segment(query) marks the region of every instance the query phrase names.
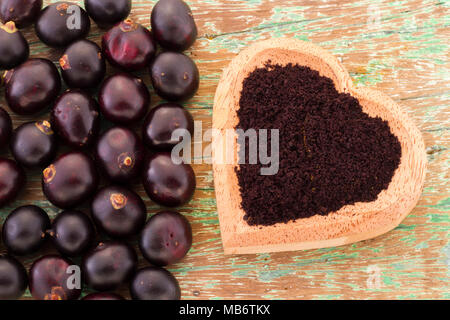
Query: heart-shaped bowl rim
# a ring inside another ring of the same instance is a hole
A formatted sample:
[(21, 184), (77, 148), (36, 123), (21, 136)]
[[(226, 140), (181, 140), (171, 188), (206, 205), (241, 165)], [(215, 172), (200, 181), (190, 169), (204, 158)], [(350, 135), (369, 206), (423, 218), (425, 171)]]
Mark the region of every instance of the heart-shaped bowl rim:
[[(243, 254), (298, 250), (340, 246), (376, 237), (395, 228), (415, 206), (421, 194), (425, 179), (427, 163), (424, 142), (420, 131), (394, 101), (382, 92), (366, 88), (355, 88), (351, 79), (344, 66), (329, 52), (311, 43), (293, 39), (280, 38), (257, 42), (244, 50), (235, 57), (224, 71), (215, 94), (213, 114), (213, 128), (217, 132), (212, 140), (214, 184), (223, 245), (225, 254)], [(332, 79), (338, 91), (350, 94), (359, 100), (364, 112), (373, 117), (378, 116), (388, 121), (391, 130), (399, 139), (402, 150), (401, 161), (387, 190), (383, 190), (375, 201), (345, 206), (341, 209), (326, 216), (318, 215), (285, 223), (279, 223), (269, 226), (249, 226), (243, 218), (245, 214), (240, 205), (241, 199), (236, 172), (238, 155), (237, 135), (233, 135), (233, 148), (227, 139), (217, 138), (225, 136), (228, 129), (235, 129), (238, 122), (237, 112), (243, 81), (255, 68), (262, 68), (269, 59), (274, 64), (285, 65), (289, 63), (307, 66), (325, 76)], [(234, 161), (225, 161), (224, 154), (231, 154)]]

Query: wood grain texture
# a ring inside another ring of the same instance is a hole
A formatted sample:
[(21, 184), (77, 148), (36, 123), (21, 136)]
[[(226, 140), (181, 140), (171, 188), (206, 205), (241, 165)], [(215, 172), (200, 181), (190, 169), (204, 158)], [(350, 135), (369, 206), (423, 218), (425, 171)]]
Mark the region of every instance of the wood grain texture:
[[(350, 73), (355, 85), (371, 86), (388, 94), (407, 112), (421, 130), (426, 144), (429, 164), (425, 188), (417, 206), (405, 220), (394, 230), (377, 238), (342, 247), (295, 252), (238, 256), (223, 256), (214, 192), (211, 166), (206, 164), (193, 165), (197, 176), (197, 188), (194, 199), (180, 210), (192, 223), (194, 234), (194, 248), (183, 261), (169, 268), (179, 279), (185, 299), (420, 299), (428, 298), (450, 299), (450, 285), (449, 198), (450, 86), (449, 40), (450, 36), (450, 2), (431, 0), (410, 1), (334, 0), (323, 1), (307, 0), (249, 0), (245, 1), (191, 0), (190, 4), (199, 28), (199, 39), (188, 52), (198, 65), (201, 73), (201, 84), (197, 95), (185, 105), (192, 113), (195, 119), (203, 122), (203, 130), (210, 128), (214, 93), (223, 69), (240, 50), (255, 41), (277, 37), (292, 37), (312, 42), (330, 51), (337, 56)], [(39, 172), (30, 172), (26, 189), (18, 201), (0, 210), (2, 221), (14, 207), (31, 203), (42, 205), (53, 217), (59, 210), (48, 203), (42, 195)], [(30, 42), (33, 57), (50, 57), (55, 63), (61, 53), (42, 45), (29, 27), (25, 33)], [(146, 27), (150, 26), (150, 11), (156, 1), (134, 0), (131, 16)], [(144, 197), (151, 215), (160, 209), (149, 201), (139, 184), (135, 189)], [(44, 114), (38, 117), (14, 117), (14, 125), (39, 118), (44, 120), (48, 115)], [(94, 25), (89, 38), (99, 43), (103, 32)], [(137, 72), (149, 84), (148, 71)], [(160, 100), (152, 93), (152, 106)], [(28, 265), (36, 256), (23, 260)], [(7, 107), (1, 96), (0, 105)], [(120, 291), (127, 296), (127, 289)], [(141, 260), (142, 267), (147, 263)]]

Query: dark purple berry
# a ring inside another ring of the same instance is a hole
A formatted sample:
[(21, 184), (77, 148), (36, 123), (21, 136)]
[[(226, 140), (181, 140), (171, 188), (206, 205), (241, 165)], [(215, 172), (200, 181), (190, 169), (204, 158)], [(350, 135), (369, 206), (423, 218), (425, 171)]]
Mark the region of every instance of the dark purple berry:
[(26, 167), (32, 168), (37, 167), (42, 167), (48, 165), (53, 160), (56, 155), (57, 149), (57, 140), (49, 122), (44, 120), (45, 121), (28, 122), (23, 124), (14, 130), (11, 140), (11, 151), (17, 162)]
[(31, 25), (36, 21), (39, 14), (41, 10), (43, 4), (43, 0), (0, 0), (0, 21), (3, 23), (7, 23), (8, 21), (12, 21), (16, 24), (17, 28), (23, 28), (27, 27)]
[(24, 293), (28, 285), (28, 278), (26, 270), (21, 263), (11, 256), (4, 255), (0, 255), (0, 300), (15, 300), (20, 298)]
[(196, 181), (194, 172), (191, 166), (187, 164), (175, 164), (171, 158), (171, 154), (163, 152), (152, 155), (146, 162), (144, 166), (143, 177), (143, 184), (146, 191), (150, 198), (155, 202), (164, 206), (171, 207), (175, 207), (180, 206), (190, 201), (194, 193), (196, 185)]
[(116, 24), (122, 21), (127, 18), (131, 11), (132, 5), (132, 0), (85, 0), (84, 2), (86, 10), (90, 16), (101, 28), (105, 28)]
[(5, 158), (0, 158), (0, 207), (1, 207), (15, 199), (20, 191), (23, 187), (26, 179), (24, 170), (18, 166), (16, 162)]
[(181, 296), (181, 291), (177, 280), (170, 272), (162, 268), (156, 267), (146, 267), (137, 271), (130, 284), (130, 291), (131, 295), (134, 300), (180, 300)]
[(151, 67), (150, 73), (154, 89), (158, 95), (170, 101), (183, 101), (189, 99), (197, 92), (199, 85), (199, 72), (197, 67), (192, 59), (182, 53), (170, 52), (163, 52), (158, 55), (154, 61)]
[(190, 113), (180, 105), (173, 103), (166, 103), (157, 106), (151, 109), (144, 122), (143, 129), (143, 141), (150, 149), (160, 151), (171, 151), (173, 147), (179, 143), (181, 139), (174, 139), (172, 136), (176, 130), (185, 130), (183, 136), (188, 133), (192, 137), (194, 130), (194, 120)]
[(156, 47), (151, 32), (141, 25), (134, 22), (130, 19), (124, 21), (119, 23), (107, 32), (102, 39), (102, 48), (105, 55), (108, 60), (112, 65), (123, 69), (127, 71), (138, 71), (148, 66), (155, 55), (156, 51)]
[(61, 87), (61, 80), (57, 69), (53, 63), (46, 59), (38, 58), (34, 58), (28, 60), (18, 67), (9, 71), (5, 75), (5, 98), (12, 111), (21, 115), (31, 115), (43, 110), (53, 103), (60, 91)]
[(54, 163), (50, 165), (43, 171), (42, 184), (44, 194), (51, 203), (60, 208), (68, 209), (78, 205), (92, 196), (97, 188), (98, 182), (98, 178), (94, 163), (89, 156), (81, 152), (70, 152), (60, 156)]
[(75, 148), (82, 148), (91, 145), (93, 141), (97, 138), (100, 128), (100, 120), (97, 102), (90, 96), (86, 93), (80, 90), (75, 89), (67, 91), (57, 99), (51, 113), (52, 125), (64, 142)]
[(49, 233), (56, 248), (61, 254), (68, 256), (77, 256), (83, 253), (89, 248), (93, 241), (95, 236), (95, 230), (88, 216), (82, 212), (78, 211), (63, 211), (57, 215), (52, 224), (52, 229)]
[(150, 95), (147, 88), (141, 79), (125, 73), (120, 73), (107, 78), (101, 86), (99, 94), (99, 100), (100, 110), (107, 120), (119, 124), (128, 125), (140, 121), (146, 115), (150, 102)]
[(130, 190), (120, 186), (110, 186), (102, 189), (97, 193), (92, 202), (91, 208), (93, 220), (98, 227), (109, 236), (113, 238), (128, 238), (138, 234), (145, 224), (147, 213), (146, 207), (143, 201), (138, 194)]
[(177, 51), (183, 51), (187, 49), (195, 42), (197, 35), (197, 28), (190, 8), (184, 1), (178, 0), (162, 0), (157, 2), (152, 11), (151, 18), (151, 27), (156, 41), (165, 49)]
[(0, 26), (0, 69), (11, 69), (19, 65), (28, 59), (29, 55), (29, 47), (28, 43), (22, 34), (15, 26), (14, 22), (10, 21), (5, 24)]
[(141, 172), (144, 156), (144, 148), (138, 136), (132, 131), (123, 127), (113, 127), (106, 131), (98, 140), (96, 148), (96, 159), (106, 176), (111, 180), (118, 183), (129, 183), (138, 176)]
[(35, 25), (35, 31), (40, 40), (51, 47), (65, 47), (74, 42), (87, 36), (90, 29), (90, 20), (87, 12), (75, 3), (71, 2), (61, 1), (49, 5), (42, 10)]
[(47, 255), (40, 258), (33, 263), (30, 269), (30, 290), (34, 299), (39, 300), (75, 300), (81, 295), (81, 283), (76, 282), (77, 275), (74, 266), (76, 265), (71, 261), (58, 255)]
[(189, 222), (184, 216), (177, 212), (171, 211), (162, 211), (152, 216), (148, 221), (141, 234), (139, 242), (139, 246), (144, 257), (151, 263), (158, 266), (166, 266), (178, 262), (186, 256), (192, 245), (192, 230)]
[(92, 89), (98, 86), (104, 78), (106, 71), (106, 63), (100, 48), (97, 44), (89, 40), (82, 39), (71, 44), (65, 51), (59, 62), (61, 69), (61, 73), (64, 80), (68, 87), (86, 89)]
[(11, 212), (6, 219), (3, 225), (2, 232), (3, 241), (9, 252), (15, 255), (26, 255), (36, 253), (42, 246), (46, 240), (46, 232), (50, 227), (50, 220), (46, 212), (39, 207), (32, 205), (26, 205), (18, 208)]
[(0, 149), (3, 149), (7, 144), (8, 146), (12, 133), (12, 122), (10, 117), (7, 111), (1, 107), (0, 108)]
[(137, 256), (133, 248), (129, 244), (113, 241), (110, 241), (101, 243), (95, 248), (88, 252), (84, 258), (82, 264), (82, 269), (86, 283), (95, 290), (100, 291), (109, 291), (117, 289), (121, 285), (129, 281), (135, 272), (137, 265)]

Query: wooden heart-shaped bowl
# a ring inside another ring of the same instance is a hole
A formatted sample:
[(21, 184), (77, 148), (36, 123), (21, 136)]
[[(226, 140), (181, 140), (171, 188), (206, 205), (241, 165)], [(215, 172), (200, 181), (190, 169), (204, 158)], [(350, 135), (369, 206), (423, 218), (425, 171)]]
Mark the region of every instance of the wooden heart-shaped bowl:
[[(222, 135), (213, 135), (213, 169), (216, 197), (223, 245), (225, 254), (245, 254), (308, 249), (338, 246), (376, 237), (393, 229), (404, 219), (417, 203), (423, 187), (426, 171), (426, 157), (423, 139), (418, 129), (394, 101), (381, 92), (365, 88), (355, 88), (349, 74), (340, 62), (331, 54), (313, 44), (293, 39), (273, 39), (257, 43), (242, 51), (229, 65), (224, 71), (215, 95), (213, 117), (213, 128)], [(263, 68), (268, 59), (274, 64), (285, 65), (289, 63), (306, 66), (333, 80), (337, 91), (348, 93), (359, 100), (364, 112), (373, 117), (378, 116), (389, 123), (392, 132), (400, 141), (402, 150), (401, 161), (387, 190), (383, 190), (375, 201), (345, 206), (338, 211), (330, 213), (326, 216), (318, 215), (289, 222), (266, 226), (249, 226), (243, 218), (245, 213), (241, 207), (241, 197), (236, 174), (238, 147), (236, 134), (232, 137), (233, 145), (232, 149), (226, 139), (216, 138), (225, 135), (226, 129), (235, 129), (238, 122), (237, 112), (244, 79), (257, 68)], [(230, 151), (235, 162), (228, 162), (223, 159), (223, 155), (230, 155)]]

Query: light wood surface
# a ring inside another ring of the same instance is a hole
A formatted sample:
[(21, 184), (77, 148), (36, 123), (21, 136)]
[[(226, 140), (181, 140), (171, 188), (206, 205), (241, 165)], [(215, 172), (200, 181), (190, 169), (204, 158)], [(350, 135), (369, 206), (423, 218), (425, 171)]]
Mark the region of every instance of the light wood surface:
[[(199, 29), (199, 39), (188, 52), (199, 66), (201, 77), (200, 89), (195, 97), (185, 104), (196, 120), (202, 121), (204, 132), (212, 126), (213, 98), (223, 70), (242, 49), (259, 40), (283, 37), (290, 37), (311, 42), (329, 51), (336, 56), (348, 71), (356, 87), (370, 87), (382, 91), (397, 102), (419, 128), (424, 138), (427, 152), (428, 170), (423, 192), (417, 205), (397, 228), (377, 238), (335, 248), (265, 254), (225, 256), (222, 248), (213, 182), (212, 167), (207, 164), (196, 164), (197, 188), (194, 199), (180, 210), (192, 223), (194, 234), (194, 245), (188, 256), (181, 262), (169, 268), (179, 279), (184, 299), (397, 299), (450, 298), (449, 183), (450, 76), (449, 49), (450, 27), (450, 1), (422, 0), (401, 1), (345, 0), (318, 1), (314, 0), (229, 0), (191, 0), (190, 4)], [(46, 202), (41, 190), (39, 172), (30, 172), (26, 190), (18, 201), (0, 210), (0, 216), (2, 221), (13, 208), (30, 203), (40, 205), (54, 217), (59, 210)], [(31, 27), (24, 32), (30, 43), (33, 57), (47, 57), (57, 63), (61, 52), (50, 49), (38, 41)], [(150, 12), (156, 0), (134, 0), (131, 17), (150, 29)], [(143, 196), (151, 214), (161, 209), (149, 200), (140, 184), (134, 188)], [(36, 119), (46, 119), (48, 114), (37, 117), (14, 117), (14, 125)], [(98, 43), (103, 32), (94, 25), (89, 38)], [(137, 73), (150, 86), (147, 69)], [(37, 255), (22, 259), (28, 267)], [(152, 92), (152, 107), (160, 100)], [(0, 104), (6, 107), (1, 88)], [(148, 265), (142, 259), (140, 265)]]

